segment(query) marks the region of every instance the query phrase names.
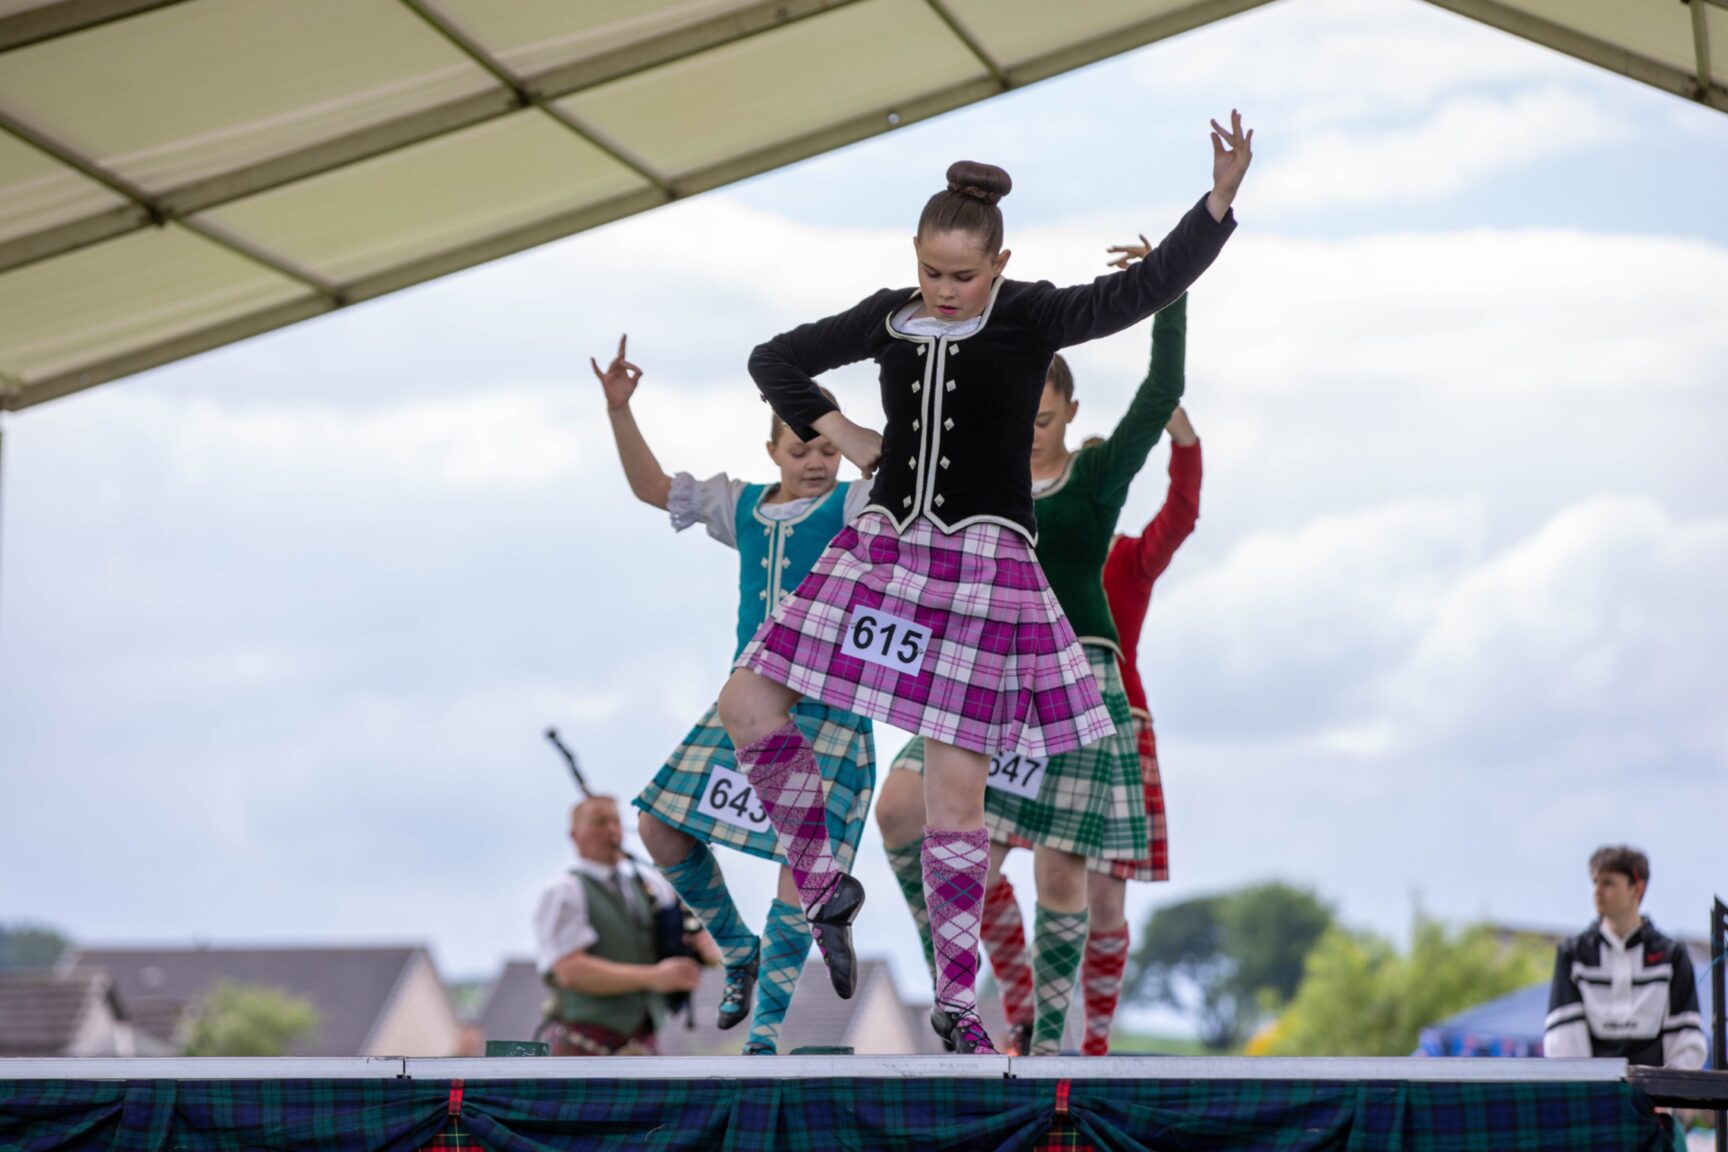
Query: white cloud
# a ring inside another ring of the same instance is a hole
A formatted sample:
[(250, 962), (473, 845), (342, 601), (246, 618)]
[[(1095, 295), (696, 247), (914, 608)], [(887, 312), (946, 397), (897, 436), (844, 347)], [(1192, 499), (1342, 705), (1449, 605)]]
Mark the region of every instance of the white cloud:
[(1719, 652), (1728, 645), (1728, 627), (1715, 607), (1720, 574), (1728, 570), (1728, 518), (1677, 519), (1647, 500), (1597, 496), (1569, 506), (1522, 538), (1493, 549), (1481, 506), (1397, 504), (1315, 521), (1289, 533), (1259, 533), (1238, 543), (1219, 565), (1198, 568), (1186, 561), (1153, 609), (1148, 642), (1160, 658), (1147, 667), (1148, 684), (1165, 732), (1180, 740), (1231, 748), (1247, 758), (1296, 758), (1351, 773), (1350, 763), (1446, 765), (1451, 778), (1525, 793), (1553, 788), (1555, 779), (1714, 779), (1728, 792), (1728, 728), (1719, 717)]
[(1587, 66), (1483, 25), (1419, 3), (1388, 3), (1384, 0), (1305, 0), (1298, 4), (1274, 4), (1243, 17), (1192, 33), (1158, 54), (1146, 53), (1131, 64), (1135, 80), (1156, 95), (1179, 93), (1229, 77), (1232, 92), (1240, 92), (1244, 107), (1289, 108), (1298, 125), (1322, 126), (1346, 119), (1359, 122), (1431, 108), (1438, 100), (1465, 92), (1587, 79), (1595, 74)]
[(1256, 129), (1259, 160), (1244, 202), (1262, 217), (1326, 209), (1349, 210), (1371, 205), (1447, 203), (1491, 179), (1617, 142), (1633, 130), (1611, 95), (1615, 82), (1593, 69), (1517, 38), (1424, 5), (1367, 0), (1308, 0), (1301, 4), (1275, 5), (1229, 24), (1199, 31), (1158, 52), (1138, 56), (1131, 67), (1139, 82), (1163, 103), (1197, 89), (1224, 89)]
[(1445, 102), (1416, 122), (1370, 128), (1349, 124), (1304, 132), (1280, 150), (1254, 177), (1253, 198), (1257, 209), (1272, 212), (1385, 203), (1438, 202), (1448, 200), (1494, 176), (1610, 142), (1625, 129), (1601, 103), (1564, 89), (1528, 90), (1502, 98), (1468, 97)]
[(1728, 571), (1728, 517), (1681, 522), (1646, 501), (1602, 496), (1567, 508), (1524, 541), (1462, 578), (1433, 607), (1431, 620), (1404, 667), (1387, 685), (1387, 700), (1429, 741), (1492, 753), (1495, 747), (1561, 749), (1576, 770), (1688, 771), (1701, 758), (1728, 759), (1728, 727), (1715, 713), (1721, 697), (1720, 653), (1728, 644), (1728, 628), (1719, 609), (1719, 577)]

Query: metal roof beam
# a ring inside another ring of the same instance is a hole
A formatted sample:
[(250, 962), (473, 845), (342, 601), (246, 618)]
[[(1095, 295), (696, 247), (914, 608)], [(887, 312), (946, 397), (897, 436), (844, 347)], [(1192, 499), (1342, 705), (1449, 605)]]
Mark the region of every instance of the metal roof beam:
[(473, 38), (429, 8), (420, 0), (398, 0), (450, 44), (512, 92), (521, 107), (538, 106), (563, 127), (669, 195), (671, 190), (664, 177), (615, 142), (605, 139), (578, 122), (576, 118), (553, 107), (529, 88), (524, 80), (494, 58)]
[(1699, 100), (1708, 94), (1713, 79), (1707, 13), (1703, 0), (1690, 0), (1691, 24), (1694, 42), (1696, 70)]
[(26, 384), (17, 395), (4, 398), (5, 410), (22, 409), (301, 321), (335, 309), (339, 305), (330, 297), (313, 294), (223, 323), (172, 338)]
[(41, 5), (0, 18), (0, 52), (24, 47), (186, 1), (182, 0), (61, 0), (57, 3)]
[(958, 17), (953, 14), (942, 0), (926, 0), (927, 5), (933, 13), (987, 70), (998, 83), (1000, 90), (1005, 91), (1009, 88), (1008, 79), (999, 63), (992, 58)]
[(524, 82), (538, 100), (553, 100), (650, 70), (823, 13), (843, 8), (860, 0), (766, 0), (753, 6), (622, 47), (604, 55), (559, 66), (527, 78)]
[(502, 233), (344, 284), (341, 289), (345, 302), (356, 303), (484, 263), (666, 204), (669, 196), (659, 188), (645, 188)]
[[(500, 82), (499, 89), (405, 116), (274, 158), (178, 186), (156, 195), (155, 202), (166, 218), (179, 218), (368, 158), (383, 155), (507, 114), (523, 106), (523, 96), (540, 105), (853, 3), (860, 0), (767, 0), (744, 10), (622, 48), (598, 58), (559, 67), (518, 80), (494, 63), (482, 63)], [(472, 42), (418, 4), (407, 5), (462, 46)], [(658, 184), (666, 180), (626, 154), (616, 157)], [(469, 54), (487, 62), (491, 59), (474, 44)], [(593, 141), (603, 149), (616, 153), (605, 141)]]
[(1431, 4), (1550, 48), (1575, 58), (1724, 112), (1728, 112), (1728, 87), (1706, 81), (1703, 85), (1692, 74), (1632, 53), (1623, 48), (1562, 25), (1492, 0), (1426, 0)]
[(149, 211), (140, 205), (128, 203), (54, 227), (21, 235), (0, 243), (0, 273), (24, 265), (136, 230), (153, 222)]
[[(173, 217), (157, 200), (129, 181), (108, 170), (59, 141), (0, 111), (0, 127), (71, 169), (127, 199), (143, 217), (139, 224), (167, 225)], [(298, 282), (325, 296), (336, 297), (335, 288), (305, 269), (253, 245), (208, 222), (181, 220), (180, 224), (201, 237), (275, 273)], [(109, 209), (93, 225), (86, 220), (72, 222), (53, 231), (63, 242), (92, 234), (99, 240), (133, 232), (114, 229), (117, 219)], [(41, 253), (19, 263), (27, 263), (53, 253)], [(78, 244), (79, 248), (95, 241), (86, 239)], [(15, 241), (6, 247), (25, 246)]]
[(1007, 74), (1011, 88), (1025, 86), (1151, 43), (1181, 34), (1267, 4), (1273, 0), (1202, 0), (1197, 3), (1010, 67)]
[(658, 189), (648, 188), (492, 237), (384, 273), (347, 283), (263, 310), (22, 385), (9, 394), (0, 395), (0, 410), (19, 410), (212, 349), (526, 249), (664, 204), (667, 196)]

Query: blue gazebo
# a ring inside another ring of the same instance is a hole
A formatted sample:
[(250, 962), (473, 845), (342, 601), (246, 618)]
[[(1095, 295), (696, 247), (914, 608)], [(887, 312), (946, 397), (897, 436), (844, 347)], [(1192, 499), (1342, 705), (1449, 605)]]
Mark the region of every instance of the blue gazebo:
[[(1422, 1030), (1416, 1055), (1439, 1056), (1526, 1057), (1541, 1056), (1550, 985), (1545, 981), (1518, 990), (1491, 1001), (1465, 1010)], [(1708, 981), (1701, 978), (1699, 984), (1700, 1005), (1708, 1038), (1711, 1015), (1711, 999)]]

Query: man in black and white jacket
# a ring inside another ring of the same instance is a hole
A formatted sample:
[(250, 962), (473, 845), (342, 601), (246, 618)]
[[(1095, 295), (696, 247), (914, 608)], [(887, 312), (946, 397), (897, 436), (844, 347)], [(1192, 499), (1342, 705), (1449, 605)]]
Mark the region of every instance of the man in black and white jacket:
[(1622, 1057), (1634, 1064), (1685, 1069), (1702, 1068), (1707, 1050), (1692, 964), (1685, 945), (1661, 934), (1639, 910), (1650, 877), (1647, 855), (1626, 845), (1600, 848), (1589, 861), (1599, 922), (1558, 945), (1543, 1051), (1549, 1057)]

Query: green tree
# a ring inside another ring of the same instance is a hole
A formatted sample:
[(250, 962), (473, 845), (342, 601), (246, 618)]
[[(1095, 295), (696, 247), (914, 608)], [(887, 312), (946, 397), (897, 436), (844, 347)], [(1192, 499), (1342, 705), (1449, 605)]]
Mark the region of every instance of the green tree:
[(1166, 1004), (1192, 1013), (1204, 1043), (1218, 1051), (1238, 1046), (1259, 1021), (1276, 1012), (1293, 995), (1302, 980), (1306, 955), (1333, 922), (1332, 908), (1312, 891), (1276, 881), (1230, 892), (1184, 901), (1155, 910), (1143, 925), (1130, 966), (1124, 997), (1131, 1001)]
[(189, 1056), (283, 1056), (317, 1028), (318, 1014), (312, 1002), (274, 987), (221, 981), (202, 999), (187, 1029), (183, 1052)]
[(1421, 1029), (1452, 1014), (1544, 979), (1549, 958), (1541, 948), (1529, 942), (1501, 943), (1486, 924), (1452, 929), (1416, 910), (1409, 954), (1401, 956), (1390, 942), (1371, 933), (1331, 928), (1309, 956), (1301, 986), (1280, 1021), (1269, 1051), (1279, 1055), (1406, 1055), (1415, 1049)]
[(52, 967), (71, 944), (69, 939), (54, 929), (38, 924), (0, 925), (0, 969), (35, 968)]

